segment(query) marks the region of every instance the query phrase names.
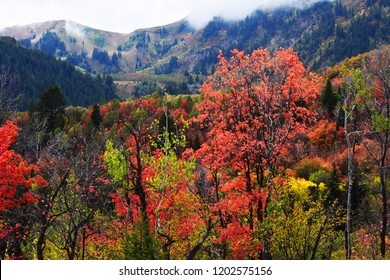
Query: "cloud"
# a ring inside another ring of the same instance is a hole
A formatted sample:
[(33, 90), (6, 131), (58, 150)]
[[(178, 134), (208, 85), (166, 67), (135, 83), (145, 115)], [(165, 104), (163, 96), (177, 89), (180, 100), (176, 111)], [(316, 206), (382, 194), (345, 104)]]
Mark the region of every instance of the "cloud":
[(216, 16), (221, 17), (227, 20), (239, 20), (244, 18), (253, 12), (258, 9), (272, 9), (280, 7), (296, 7), (300, 8), (307, 7), (317, 2), (326, 1), (335, 1), (333, 0), (261, 0), (229, 1), (219, 0), (207, 1), (186, 1), (190, 4), (188, 20), (196, 28), (203, 28), (211, 20)]
[[(0, 28), (13, 25), (21, 25), (50, 20), (69, 20), (95, 28), (117, 32), (128, 33), (137, 29), (164, 25), (177, 21), (186, 17), (194, 27), (199, 28), (203, 27), (215, 16), (219, 16), (229, 20), (238, 20), (244, 18), (258, 8), (263, 9), (275, 8), (282, 6), (296, 6), (300, 7), (324, 0), (141, 0), (69, 0), (65, 1), (61, 0), (0, 0)], [(79, 31), (71, 26), (69, 28), (75, 32)]]
[(74, 36), (78, 38), (82, 38), (85, 36), (84, 29), (78, 24), (68, 20), (66, 20), (65, 24), (65, 28), (68, 34), (72, 36)]

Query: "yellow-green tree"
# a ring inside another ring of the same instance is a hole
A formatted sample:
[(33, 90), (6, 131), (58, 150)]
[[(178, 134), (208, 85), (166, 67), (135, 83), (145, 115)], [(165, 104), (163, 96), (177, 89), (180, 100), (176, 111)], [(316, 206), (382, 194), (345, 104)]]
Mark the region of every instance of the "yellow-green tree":
[(280, 184), (274, 189), (272, 202), (268, 206), (267, 222), (264, 225), (264, 230), (270, 237), (270, 247), (273, 259), (285, 259), (289, 260), (330, 258), (333, 250), (332, 245), (338, 234), (336, 230), (336, 226), (341, 224), (340, 211), (336, 209), (333, 204), (326, 208), (326, 200), (328, 189), (326, 185), (322, 183), (318, 184), (302, 179), (297, 179), (292, 177), (282, 184)]

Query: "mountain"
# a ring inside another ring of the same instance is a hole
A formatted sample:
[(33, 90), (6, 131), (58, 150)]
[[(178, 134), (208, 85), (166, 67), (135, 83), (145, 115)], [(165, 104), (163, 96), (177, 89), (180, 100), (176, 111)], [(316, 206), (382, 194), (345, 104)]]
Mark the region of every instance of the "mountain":
[(92, 59), (93, 50), (96, 48), (103, 49), (111, 55), (116, 51), (118, 45), (126, 40), (127, 35), (103, 31), (87, 27), (73, 22), (61, 20), (62, 21), (53, 21), (37, 23), (23, 26), (15, 26), (6, 28), (0, 31), (0, 35), (13, 37), (26, 47), (39, 49), (47, 53), (54, 55), (63, 59), (67, 59), (73, 65), (78, 66), (90, 72), (104, 73), (104, 67)]
[[(117, 73), (115, 79), (129, 81), (123, 88), (125, 92), (128, 85), (134, 93), (137, 87), (149, 88), (153, 92), (153, 84), (140, 85), (138, 76), (128, 75), (130, 73), (142, 73), (141, 77), (142, 84), (149, 79), (157, 80), (156, 88), (167, 88), (168, 83), (175, 83), (176, 88), (186, 88), (182, 85), (195, 79), (195, 75), (206, 76), (213, 72), (218, 61), (217, 57), (219, 49), (226, 55), (230, 55), (230, 50), (235, 48), (249, 52), (258, 48), (267, 48), (272, 51), (282, 48), (292, 48), (297, 51), (304, 63), (314, 69), (318, 69), (333, 65), (349, 57), (377, 48), (381, 45), (390, 43), (390, 0), (339, 0), (319, 2), (305, 9), (289, 8), (256, 11), (242, 20), (233, 22), (227, 21), (221, 18), (214, 18), (204, 29), (196, 30), (185, 20), (164, 26), (138, 30), (129, 34), (123, 34), (103, 31), (66, 21), (54, 21), (19, 27), (13, 27), (2, 30), (0, 34), (14, 37), (28, 47), (37, 48), (67, 60), (72, 64), (93, 73)], [(196, 91), (200, 84), (188, 87), (188, 91)], [(172, 81), (172, 76), (180, 77)]]
[(177, 44), (187, 35), (194, 32), (190, 25), (184, 21), (177, 22), (167, 26), (138, 30), (130, 34), (124, 34), (98, 30), (69, 21), (62, 20), (60, 21), (51, 21), (22, 26), (15, 26), (6, 28), (0, 31), (0, 35), (13, 37), (25, 46), (30, 48), (39, 49), (62, 59), (66, 59), (72, 64), (93, 73), (135, 72), (153, 65), (168, 52), (171, 47)]
[[(83, 73), (67, 62), (59, 60), (52, 56), (38, 50), (32, 50), (25, 47), (10, 37), (0, 37), (0, 73), (1, 81), (0, 88), (3, 92), (16, 93), (20, 98), (17, 105), (18, 109), (23, 110), (27, 109), (31, 101), (36, 104), (41, 94), (51, 86), (55, 85), (59, 86), (68, 105), (88, 106), (100, 102), (111, 100), (117, 98), (112, 78), (108, 76), (101, 76), (93, 77), (88, 73)], [(4, 96), (16, 96), (11, 93)]]

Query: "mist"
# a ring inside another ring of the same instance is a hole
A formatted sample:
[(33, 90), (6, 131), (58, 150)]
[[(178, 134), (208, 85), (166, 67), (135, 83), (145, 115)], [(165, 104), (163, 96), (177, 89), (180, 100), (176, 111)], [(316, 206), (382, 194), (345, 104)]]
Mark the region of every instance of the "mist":
[[(281, 7), (306, 7), (316, 2), (333, 0), (218, 0), (112, 0), (66, 0), (0, 0), (0, 28), (15, 25), (20, 25), (53, 20), (68, 20), (94, 28), (116, 32), (129, 33), (137, 29), (166, 25), (185, 18), (197, 29), (204, 27), (211, 20), (216, 16), (229, 20), (240, 20), (249, 15), (257, 9), (271, 9)], [(74, 24), (67, 24), (67, 28), (76, 35), (82, 35), (83, 31)]]
[(65, 28), (68, 34), (75, 37), (79, 38), (83, 38), (85, 36), (83, 28), (78, 24), (68, 20), (66, 20), (65, 24)]
[(259, 0), (231, 1), (218, 0), (199, 1), (198, 2), (190, 1), (191, 7), (187, 18), (191, 25), (197, 29), (203, 28), (215, 17), (220, 17), (226, 20), (234, 20), (232, 21), (243, 19), (254, 11), (259, 9), (266, 10), (285, 7), (307, 8), (317, 2), (330, 2), (335, 0)]

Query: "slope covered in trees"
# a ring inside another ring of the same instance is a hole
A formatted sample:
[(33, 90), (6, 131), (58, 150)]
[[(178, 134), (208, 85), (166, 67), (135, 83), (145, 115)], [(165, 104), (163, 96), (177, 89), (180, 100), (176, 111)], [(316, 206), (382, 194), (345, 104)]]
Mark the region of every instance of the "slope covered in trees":
[(65, 100), (68, 105), (88, 106), (98, 102), (109, 101), (117, 97), (115, 88), (112, 78), (108, 76), (101, 76), (93, 77), (89, 74), (84, 74), (76, 69), (68, 63), (57, 59), (54, 57), (37, 50), (30, 50), (20, 45), (10, 38), (2, 37), (0, 40), (0, 74), (3, 78), (1, 87), (5, 90), (20, 96), (17, 107), (22, 110), (27, 109), (31, 101), (37, 105), (37, 101), (39, 97), (49, 86), (56, 85), (60, 87), (65, 97)]
[[(0, 165), (9, 167), (1, 170), (16, 170), (25, 176), (12, 176), (0, 171), (0, 255), (2, 259), (279, 259), (389, 259), (388, 211), (390, 106), (389, 83), (390, 48), (385, 47), (346, 61), (320, 74), (315, 74), (302, 63), (295, 51), (282, 49), (274, 53), (261, 49), (248, 53), (234, 50), (229, 57), (220, 54), (218, 67), (203, 85), (199, 95), (180, 96), (158, 95), (123, 102), (115, 101), (87, 108), (68, 107), (64, 110), (60, 103), (56, 119), (62, 117), (62, 125), (49, 128), (46, 120), (50, 113), (46, 111), (19, 114), (10, 121), (0, 123), (0, 133), (6, 140), (0, 147)], [(58, 92), (55, 87), (46, 92)], [(42, 95), (42, 105), (47, 96)]]

